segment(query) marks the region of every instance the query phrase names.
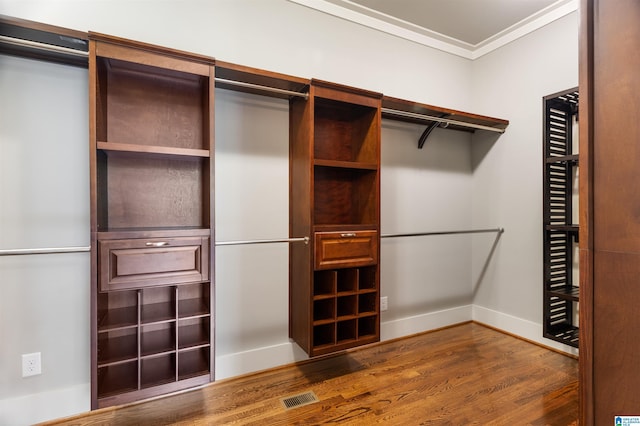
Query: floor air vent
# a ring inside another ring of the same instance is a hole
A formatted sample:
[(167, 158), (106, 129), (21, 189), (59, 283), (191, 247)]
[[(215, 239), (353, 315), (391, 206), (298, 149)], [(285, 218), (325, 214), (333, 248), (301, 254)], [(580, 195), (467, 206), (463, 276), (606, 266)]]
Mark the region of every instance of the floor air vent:
[(296, 408), (314, 403), (319, 401), (319, 400), (313, 391), (310, 391), (290, 396), (280, 399), (285, 409), (289, 410), (290, 409)]

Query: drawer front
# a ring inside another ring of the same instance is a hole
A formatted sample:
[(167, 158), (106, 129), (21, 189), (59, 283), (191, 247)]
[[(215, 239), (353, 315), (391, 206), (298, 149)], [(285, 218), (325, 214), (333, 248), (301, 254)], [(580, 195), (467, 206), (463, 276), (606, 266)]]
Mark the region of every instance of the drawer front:
[(373, 265), (378, 262), (378, 236), (377, 231), (358, 231), (356, 232), (319, 232), (315, 234), (315, 269), (325, 269)]
[(109, 240), (98, 241), (99, 270), (99, 285), (100, 291), (107, 291), (142, 288), (143, 287), (205, 281), (209, 279), (209, 238), (192, 237), (187, 238)]

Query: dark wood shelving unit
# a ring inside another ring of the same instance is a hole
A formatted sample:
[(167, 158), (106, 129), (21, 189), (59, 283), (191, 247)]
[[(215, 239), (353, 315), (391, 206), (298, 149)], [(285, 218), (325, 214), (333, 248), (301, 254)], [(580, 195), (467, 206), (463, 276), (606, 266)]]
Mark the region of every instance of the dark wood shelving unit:
[(290, 336), (311, 356), (322, 355), (373, 342), (379, 340), (379, 262), (380, 197), (379, 193), (381, 96), (379, 94), (316, 80), (311, 81), (308, 100), (294, 99), (290, 101), (291, 114), (290, 189), (290, 233), (292, 237), (311, 236), (312, 244), (292, 246), (290, 252)]
[(543, 236), (544, 280), (543, 303), (543, 335), (547, 338), (578, 348), (579, 341), (577, 307), (580, 292), (573, 274), (574, 267), (577, 260), (574, 255), (577, 248), (579, 226), (573, 222), (574, 187), (579, 161), (578, 154), (574, 153), (574, 134), (573, 129), (577, 119), (579, 96), (577, 87), (569, 90), (547, 96), (543, 100), (544, 115), (543, 166)]
[(213, 111), (214, 61), (210, 58), (94, 33), (89, 33), (90, 116), (91, 120), (92, 285), (92, 409), (135, 401), (207, 383), (214, 379), (213, 344), (213, 214)]

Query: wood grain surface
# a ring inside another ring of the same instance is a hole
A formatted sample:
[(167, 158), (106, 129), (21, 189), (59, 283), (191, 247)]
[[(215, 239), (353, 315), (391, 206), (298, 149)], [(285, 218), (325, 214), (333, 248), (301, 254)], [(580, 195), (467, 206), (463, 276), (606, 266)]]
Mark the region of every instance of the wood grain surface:
[[(338, 355), (218, 382), (194, 391), (124, 407), (112, 407), (72, 418), (49, 423), (63, 425), (166, 425), (170, 424), (189, 425), (298, 425), (321, 424), (364, 425), (378, 424), (405, 425), (575, 425), (578, 414), (578, 369), (577, 360), (475, 323), (466, 323), (460, 325), (389, 342), (380, 343)], [(306, 391), (313, 391), (321, 401), (306, 406), (285, 410), (279, 399)]]

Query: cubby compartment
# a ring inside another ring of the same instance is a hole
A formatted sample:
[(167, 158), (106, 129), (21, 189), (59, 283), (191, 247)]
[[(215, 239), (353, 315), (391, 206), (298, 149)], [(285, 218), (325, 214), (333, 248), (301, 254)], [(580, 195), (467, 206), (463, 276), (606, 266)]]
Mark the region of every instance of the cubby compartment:
[(210, 373), (210, 347), (199, 347), (199, 348), (180, 351), (178, 354), (178, 379), (181, 380)]
[(378, 335), (378, 319), (377, 315), (371, 315), (373, 316), (362, 317), (358, 319), (358, 338), (360, 339), (373, 337)]
[(141, 333), (141, 356), (146, 356), (173, 351), (176, 350), (176, 337), (175, 321), (167, 323), (160, 323), (142, 326)]
[(314, 271), (314, 279), (313, 286), (314, 290), (313, 294), (315, 297), (322, 296), (330, 296), (335, 294), (336, 290), (336, 284), (338, 273), (334, 270), (324, 270), (320, 271)]
[(369, 225), (374, 226), (378, 221), (379, 202), (378, 197), (378, 170), (369, 170), (334, 167), (316, 166), (314, 170), (314, 221), (316, 225)]
[(100, 332), (122, 328), (136, 327), (138, 323), (138, 296), (137, 291), (122, 291), (118, 292), (99, 293), (97, 296), (98, 326), (98, 331)]
[(328, 324), (317, 325), (313, 326), (313, 345), (317, 347), (318, 346), (322, 346), (335, 344), (335, 323), (330, 323)]
[(357, 336), (357, 319), (350, 319), (352, 320), (341, 321), (337, 322), (336, 327), (336, 343), (338, 344), (343, 343), (347, 341), (355, 340)]
[(378, 270), (377, 266), (358, 268), (358, 291), (377, 291), (377, 284), (378, 280), (377, 275)]
[(316, 98), (314, 116), (315, 123), (314, 132), (314, 158), (338, 161), (367, 163), (375, 165), (378, 161), (377, 116), (378, 112), (376, 108), (321, 98)]
[(211, 283), (199, 283), (197, 284), (187, 284), (178, 286), (178, 312), (179, 318), (197, 317), (210, 315), (210, 310), (211, 302), (210, 297), (211, 291), (210, 289)]
[(211, 341), (210, 324), (210, 317), (197, 317), (195, 318), (184, 319), (179, 321), (178, 334), (178, 348), (182, 349), (209, 345)]
[(335, 301), (335, 298), (316, 300), (313, 303), (313, 320), (316, 321), (333, 320), (335, 317)]
[(338, 294), (342, 293), (355, 292), (357, 288), (358, 274), (358, 269), (354, 268), (347, 268), (345, 269), (339, 269), (337, 272), (338, 276), (337, 283), (337, 292)]
[(209, 128), (208, 115), (208, 103), (209, 77), (202, 75), (112, 58), (97, 57), (97, 75), (99, 90), (99, 102), (103, 105), (101, 125), (98, 130), (98, 140), (128, 144), (188, 148), (189, 149), (209, 149), (206, 135)]
[(140, 386), (142, 388), (146, 388), (174, 382), (177, 380), (176, 369), (176, 353), (170, 353), (157, 356), (145, 358), (141, 359)]
[(138, 326), (102, 332), (98, 334), (98, 365), (104, 365), (137, 359), (138, 353)]
[(356, 294), (351, 296), (342, 296), (337, 298), (337, 315), (338, 319), (342, 317), (349, 316), (353, 316), (357, 315), (358, 311), (357, 307), (358, 303)]
[(97, 389), (99, 397), (108, 397), (114, 395), (137, 390), (138, 388), (138, 359), (132, 361), (98, 368), (97, 373)]
[(362, 314), (369, 313), (377, 313), (377, 300), (378, 296), (377, 293), (366, 293), (358, 295), (358, 313)]
[(98, 227), (100, 231), (127, 229), (142, 229), (182, 227), (209, 227), (209, 209), (206, 202), (209, 186), (205, 184), (209, 167), (209, 160), (198, 157), (188, 157), (184, 156), (168, 158), (133, 152), (99, 151), (97, 156), (98, 164), (98, 178), (100, 189), (100, 196), (97, 201), (98, 217)]
[(141, 295), (141, 323), (145, 324), (158, 322), (175, 321), (176, 317), (176, 287), (155, 287), (146, 289), (140, 291)]

